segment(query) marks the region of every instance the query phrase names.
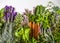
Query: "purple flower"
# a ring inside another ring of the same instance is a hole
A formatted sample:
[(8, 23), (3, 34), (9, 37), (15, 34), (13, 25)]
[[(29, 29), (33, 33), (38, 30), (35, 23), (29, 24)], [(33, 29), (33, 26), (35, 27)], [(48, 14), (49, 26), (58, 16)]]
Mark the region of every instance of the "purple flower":
[(8, 19), (10, 22), (14, 21), (15, 17), (17, 14), (17, 12), (13, 11), (16, 9), (14, 7), (10, 6), (5, 6), (4, 11), (5, 19), (7, 23)]
[(5, 6), (5, 9), (8, 10), (9, 8), (9, 6)]
[(8, 8), (10, 8), (10, 12), (14, 12), (15, 8), (11, 6)]
[(12, 13), (13, 19), (14, 22), (15, 17), (17, 14), (17, 12), (13, 12), (15, 13)]

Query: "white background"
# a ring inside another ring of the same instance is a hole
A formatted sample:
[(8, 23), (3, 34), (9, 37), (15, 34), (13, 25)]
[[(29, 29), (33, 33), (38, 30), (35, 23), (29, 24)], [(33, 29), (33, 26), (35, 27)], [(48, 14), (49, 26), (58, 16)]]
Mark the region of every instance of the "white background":
[(49, 1), (52, 1), (55, 5), (60, 6), (59, 3), (60, 5), (60, 0), (0, 0), (0, 9), (6, 6), (6, 5), (10, 6), (10, 5), (14, 7), (15, 7), (16, 11), (22, 13), (24, 12), (24, 8), (25, 10), (26, 8), (30, 10), (34, 9), (32, 8), (34, 7), (41, 4), (45, 6), (46, 6)]

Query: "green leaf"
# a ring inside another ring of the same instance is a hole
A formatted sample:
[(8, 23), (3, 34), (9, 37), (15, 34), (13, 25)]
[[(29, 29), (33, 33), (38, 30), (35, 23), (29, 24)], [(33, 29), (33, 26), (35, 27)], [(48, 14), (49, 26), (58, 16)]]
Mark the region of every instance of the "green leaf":
[(26, 29), (25, 32), (26, 41), (27, 40), (29, 40), (29, 37), (30, 29)]
[(1, 19), (4, 15), (4, 9), (3, 7), (0, 11), (0, 17)]
[(18, 33), (19, 32), (15, 32), (15, 36), (18, 37), (20, 37)]

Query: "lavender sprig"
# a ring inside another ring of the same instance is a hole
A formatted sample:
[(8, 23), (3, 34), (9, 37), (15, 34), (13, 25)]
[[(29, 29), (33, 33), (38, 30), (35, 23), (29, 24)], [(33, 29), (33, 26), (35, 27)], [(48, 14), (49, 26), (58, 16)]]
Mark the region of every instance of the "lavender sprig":
[(5, 18), (6, 22), (10, 21), (8, 22), (13, 22), (15, 18), (15, 17), (17, 14), (17, 12), (15, 12), (15, 8), (11, 6), (5, 6), (4, 11)]

